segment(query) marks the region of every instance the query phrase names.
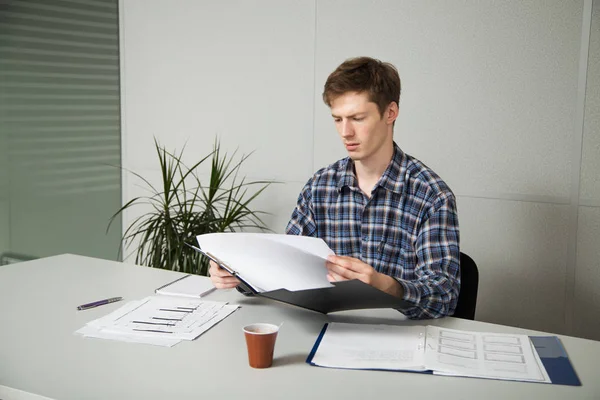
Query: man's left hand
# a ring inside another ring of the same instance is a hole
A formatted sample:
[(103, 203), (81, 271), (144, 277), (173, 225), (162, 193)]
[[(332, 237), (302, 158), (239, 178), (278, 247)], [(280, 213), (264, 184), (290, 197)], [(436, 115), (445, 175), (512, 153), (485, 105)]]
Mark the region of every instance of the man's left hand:
[(326, 266), (328, 270), (328, 279), (332, 282), (356, 279), (394, 296), (399, 297), (403, 297), (403, 288), (395, 279), (387, 275), (378, 272), (371, 266), (356, 258), (345, 256), (336, 256), (332, 255), (327, 258)]

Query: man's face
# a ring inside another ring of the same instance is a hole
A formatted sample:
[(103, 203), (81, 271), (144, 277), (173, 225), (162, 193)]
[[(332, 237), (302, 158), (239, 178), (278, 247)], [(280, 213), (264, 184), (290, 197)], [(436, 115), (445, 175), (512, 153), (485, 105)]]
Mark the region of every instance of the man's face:
[(365, 162), (387, 152), (390, 146), (393, 147), (392, 128), (393, 120), (386, 119), (387, 109), (382, 118), (376, 104), (369, 101), (367, 93), (348, 92), (334, 99), (331, 103), (331, 111), (338, 131), (349, 155), (353, 160)]

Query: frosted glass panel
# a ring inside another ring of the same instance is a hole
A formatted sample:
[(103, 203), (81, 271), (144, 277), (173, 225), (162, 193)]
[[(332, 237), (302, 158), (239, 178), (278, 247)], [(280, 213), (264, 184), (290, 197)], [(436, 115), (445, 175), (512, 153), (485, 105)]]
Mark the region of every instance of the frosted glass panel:
[(118, 5), (116, 0), (84, 1), (75, 2), (11, 1), (3, 2), (0, 17), (0, 185), (0, 253), (9, 252), (38, 257), (68, 252), (111, 259), (117, 259), (121, 228), (119, 222), (106, 234), (108, 219), (120, 206), (120, 169)]

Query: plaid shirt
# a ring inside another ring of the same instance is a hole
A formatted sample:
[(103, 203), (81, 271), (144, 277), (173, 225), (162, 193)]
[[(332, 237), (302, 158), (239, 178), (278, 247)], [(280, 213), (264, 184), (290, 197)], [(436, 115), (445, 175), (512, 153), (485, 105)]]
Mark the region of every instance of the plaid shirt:
[(373, 189), (369, 198), (359, 189), (354, 172), (354, 162), (348, 157), (316, 172), (300, 193), (296, 207), (286, 229), (287, 234), (321, 237), (336, 254), (355, 257), (372, 266), (377, 271), (393, 277), (404, 287), (404, 299), (415, 306), (400, 310), (411, 319), (435, 318), (454, 314), (460, 285), (459, 270), (459, 232), (455, 196), (441, 178), (420, 161), (406, 154), (394, 143), (394, 155), (389, 165)]

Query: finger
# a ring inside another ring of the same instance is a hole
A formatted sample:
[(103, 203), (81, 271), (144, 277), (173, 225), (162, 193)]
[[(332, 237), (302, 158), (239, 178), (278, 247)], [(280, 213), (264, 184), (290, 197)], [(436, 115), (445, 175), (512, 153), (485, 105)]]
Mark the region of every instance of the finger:
[(358, 279), (357, 273), (350, 269), (345, 268), (337, 264), (329, 263), (327, 265), (328, 273), (332, 275), (335, 279), (340, 280)]
[(332, 264), (343, 268), (347, 270), (353, 271), (359, 274), (368, 274), (373, 268), (369, 265), (358, 259), (352, 257), (342, 256), (336, 256), (336, 258), (328, 262)]
[(347, 269), (354, 269), (353, 266), (354, 263), (362, 263), (361, 261), (355, 258), (344, 256), (329, 256), (327, 262), (333, 264), (340, 266)]
[(230, 283), (224, 284), (225, 283), (221, 284), (215, 284), (215, 287), (218, 289), (230, 289), (234, 288), (239, 284), (235, 283)]
[(329, 281), (332, 282), (344, 281), (348, 279), (340, 275), (330, 271), (327, 276)]
[(211, 277), (211, 279), (216, 288), (223, 289), (231, 288), (235, 287), (240, 284), (240, 282), (237, 278), (233, 277), (228, 277), (223, 278), (215, 277)]
[(215, 277), (211, 277), (211, 279), (213, 282), (222, 283), (234, 283), (239, 284), (240, 282), (236, 277), (230, 276), (223, 277), (213, 276)]
[(210, 276), (225, 277), (233, 276), (230, 273), (214, 264), (215, 265), (211, 265), (211, 267), (209, 270), (209, 272)]

